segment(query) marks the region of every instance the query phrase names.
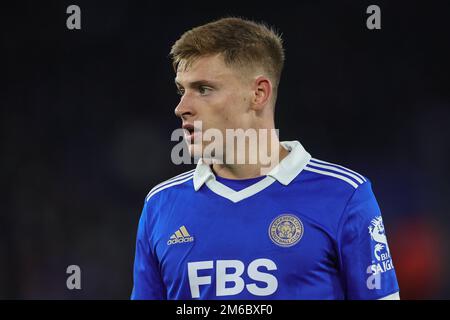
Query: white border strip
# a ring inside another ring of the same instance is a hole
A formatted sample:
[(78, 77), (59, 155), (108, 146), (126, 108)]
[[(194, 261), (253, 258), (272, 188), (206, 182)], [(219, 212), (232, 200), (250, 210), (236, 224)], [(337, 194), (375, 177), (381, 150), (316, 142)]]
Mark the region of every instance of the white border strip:
[(320, 164), (310, 161), (308, 164), (308, 165), (325, 169), (328, 169), (351, 177), (361, 184), (364, 182), (364, 181), (354, 174), (351, 173), (341, 169), (337, 168), (333, 166), (326, 165)]
[(188, 177), (182, 180), (179, 180), (168, 184), (157, 190), (153, 191), (150, 192), (146, 198), (146, 202), (147, 201), (154, 195), (158, 193), (163, 190), (176, 185), (181, 184), (193, 178), (193, 174)]
[(180, 179), (186, 177), (191, 174), (196, 170), (194, 169), (180, 174), (164, 181), (158, 184), (151, 189), (149, 193), (153, 192), (156, 189), (164, 185), (165, 184), (169, 183), (174, 181), (175, 179), (180, 178)]
[(236, 203), (242, 200), (250, 197), (258, 193), (266, 188), (276, 181), (276, 179), (270, 176), (268, 176), (254, 184), (246, 188), (239, 191), (236, 191), (221, 183), (214, 179), (208, 180), (206, 184), (210, 190), (219, 195), (235, 203)]
[(377, 300), (400, 300), (400, 297), (399, 292), (395, 292), (397, 293), (394, 293), (379, 299)]
[(340, 165), (333, 163), (328, 162), (314, 158), (311, 158), (311, 160), (313, 160), (323, 164), (326, 164), (336, 166), (346, 170), (356, 175), (360, 178), (365, 182), (366, 182), (366, 179), (360, 174), (350, 169)]
[(348, 183), (354, 187), (355, 189), (359, 186), (354, 181), (348, 178), (338, 174), (333, 173), (312, 168), (307, 165), (304, 169), (305, 170), (317, 173), (334, 177), (342, 180)]

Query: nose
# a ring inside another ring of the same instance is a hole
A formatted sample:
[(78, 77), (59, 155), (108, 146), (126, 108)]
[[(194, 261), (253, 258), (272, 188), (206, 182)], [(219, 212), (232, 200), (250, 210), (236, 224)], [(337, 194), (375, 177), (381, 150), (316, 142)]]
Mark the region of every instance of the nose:
[(189, 117), (192, 117), (194, 114), (194, 109), (192, 105), (192, 102), (186, 94), (181, 97), (180, 101), (176, 107), (174, 111), (176, 116), (185, 120)]

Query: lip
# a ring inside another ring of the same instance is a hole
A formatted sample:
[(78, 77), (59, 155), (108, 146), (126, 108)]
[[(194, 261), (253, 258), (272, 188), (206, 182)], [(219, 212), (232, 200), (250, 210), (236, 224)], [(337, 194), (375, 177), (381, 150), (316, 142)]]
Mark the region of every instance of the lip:
[(182, 128), (190, 132), (194, 130), (195, 129), (193, 125), (193, 124), (188, 123), (184, 123), (182, 126)]
[(185, 139), (188, 143), (192, 143), (194, 142), (194, 138), (200, 134), (200, 130), (194, 127), (194, 125), (187, 123), (186, 123), (182, 125), (183, 130), (184, 128), (185, 134)]

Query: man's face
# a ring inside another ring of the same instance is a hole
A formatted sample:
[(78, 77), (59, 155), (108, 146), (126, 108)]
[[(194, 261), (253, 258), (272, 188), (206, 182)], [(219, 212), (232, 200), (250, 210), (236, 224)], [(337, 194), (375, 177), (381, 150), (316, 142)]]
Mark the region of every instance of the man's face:
[[(233, 68), (226, 66), (221, 55), (199, 57), (188, 68), (184, 68), (183, 61), (179, 64), (175, 80), (176, 84), (181, 95), (181, 99), (175, 110), (175, 114), (182, 119), (183, 126), (187, 131), (185, 138), (188, 144), (191, 155), (194, 155), (194, 138), (193, 129), (194, 121), (202, 121), (202, 132), (212, 128), (219, 129), (225, 141), (225, 130), (241, 128), (245, 130), (251, 127), (252, 112), (250, 108), (252, 95), (252, 85), (250, 77), (245, 77), (243, 72), (239, 72)], [(201, 142), (202, 149), (207, 146), (210, 142)], [(196, 139), (199, 139), (197, 134)]]

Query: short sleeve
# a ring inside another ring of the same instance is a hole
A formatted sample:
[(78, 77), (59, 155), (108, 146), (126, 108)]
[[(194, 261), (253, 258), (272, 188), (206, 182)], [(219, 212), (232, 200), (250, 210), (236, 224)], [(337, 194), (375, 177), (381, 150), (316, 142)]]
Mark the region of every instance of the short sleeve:
[(151, 249), (147, 223), (149, 202), (147, 201), (144, 205), (139, 222), (137, 234), (133, 277), (134, 275), (134, 283), (131, 298), (133, 300), (161, 300), (166, 299), (166, 293), (164, 284), (163, 284), (159, 269), (159, 265)]
[(342, 215), (338, 231), (338, 246), (341, 276), (345, 287), (347, 299), (380, 299), (392, 296), (399, 292), (395, 271), (379, 206), (372, 190), (369, 179), (355, 190)]

